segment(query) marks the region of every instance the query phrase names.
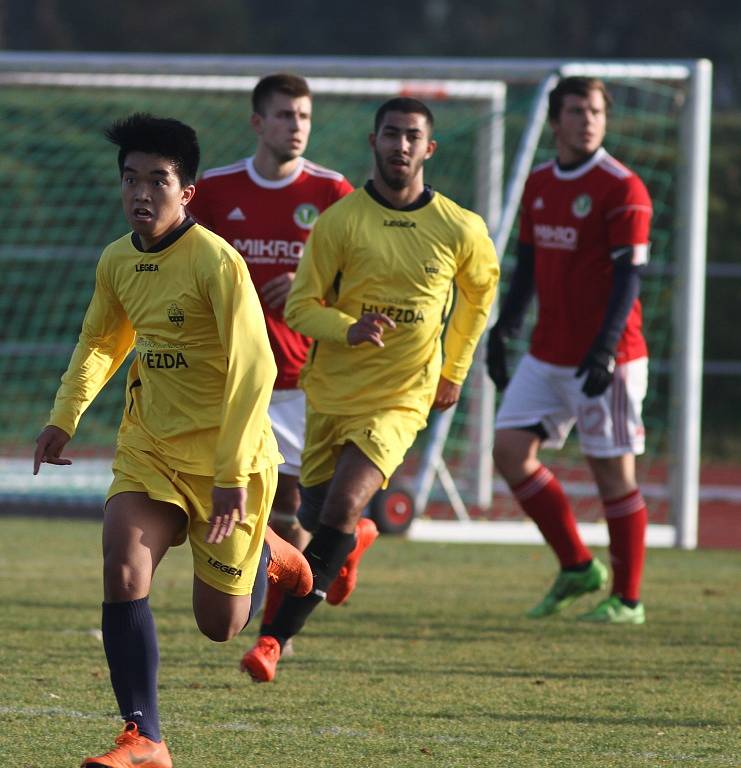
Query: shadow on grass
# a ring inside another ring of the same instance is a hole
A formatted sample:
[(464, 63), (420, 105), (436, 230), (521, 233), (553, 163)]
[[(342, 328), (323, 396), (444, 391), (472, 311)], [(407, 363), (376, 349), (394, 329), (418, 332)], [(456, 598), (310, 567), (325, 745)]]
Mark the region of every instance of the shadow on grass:
[[(4, 597), (2, 601), (3, 611), (7, 613), (10, 608), (46, 609), (70, 611), (88, 611), (95, 608), (100, 608), (102, 600), (95, 602), (83, 602), (55, 601), (17, 597)], [(156, 597), (155, 604), (151, 607), (156, 615), (172, 615), (176, 616), (191, 615), (193, 610), (189, 607), (160, 606), (156, 604)]]
[(690, 671), (685, 667), (675, 675), (665, 669), (643, 668), (635, 674), (623, 669), (616, 671), (603, 667), (594, 672), (586, 670), (557, 672), (543, 669), (536, 671), (480, 662), (468, 663), (456, 660), (454, 665), (415, 664), (404, 660), (395, 662), (384, 656), (382, 669), (367, 658), (362, 664), (356, 659), (329, 657), (325, 655), (321, 658), (293, 657), (287, 662), (292, 668), (314, 674), (326, 675), (339, 674), (360, 674), (366, 677), (370, 675), (376, 678), (414, 676), (451, 679), (457, 678), (492, 679), (520, 679), (529, 681), (534, 685), (547, 687), (549, 682), (555, 684), (574, 681), (603, 681), (605, 685), (654, 683), (680, 678), (685, 681), (693, 677), (703, 681), (707, 678), (708, 670), (705, 666)]
[(704, 729), (710, 727), (725, 727), (729, 725), (727, 721), (711, 720), (690, 720), (674, 719), (667, 717), (605, 717), (583, 716), (558, 716), (538, 712), (533, 714), (523, 715), (518, 715), (491, 713), (486, 714), (487, 719), (505, 723), (518, 723), (538, 725), (549, 723), (556, 725), (569, 724), (579, 725), (634, 726), (689, 728)]

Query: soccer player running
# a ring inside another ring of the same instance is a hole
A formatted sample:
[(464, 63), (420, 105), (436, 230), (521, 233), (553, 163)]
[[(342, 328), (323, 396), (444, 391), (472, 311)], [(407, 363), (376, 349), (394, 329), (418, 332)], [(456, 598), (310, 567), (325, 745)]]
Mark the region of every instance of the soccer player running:
[(148, 597), (155, 570), (168, 548), (189, 538), (194, 562), (193, 608), (199, 630), (218, 643), (237, 635), (260, 606), (269, 580), (302, 595), (312, 587), (309, 565), (297, 550), (266, 529), (280, 457), (266, 412), (276, 371), (258, 298), (242, 259), (226, 242), (186, 216), (185, 207), (193, 196), (199, 149), (194, 130), (178, 121), (137, 114), (111, 125), (105, 136), (117, 146), (124, 213), (133, 231), (104, 249), (97, 268), (95, 290), (77, 344), (57, 394), (49, 422), (37, 439), (33, 473), (44, 463), (71, 464), (61, 456), (84, 411), (132, 350), (136, 353), (128, 372), (126, 399), (113, 465), (114, 478), (106, 500), (103, 525), (104, 589), (102, 632), (111, 681), (125, 726), (112, 751), (83, 760), (82, 766), (171, 768), (172, 760), (161, 736), (157, 698), (158, 644)]
[[(437, 149), (432, 137), (433, 117), (426, 105), (413, 98), (394, 98), (379, 107), (370, 141), (375, 163), (371, 180), (320, 215), (309, 240), (286, 305), (286, 323), (315, 340), (301, 379), (307, 398), (306, 442), (302, 456), (300, 522), (314, 535), (304, 552), (315, 576), (312, 592), (304, 598), (285, 597), (273, 621), (242, 662), (255, 681), (273, 680), (283, 646), (302, 626), (323, 598), (355, 545), (355, 531), (364, 508), (400, 464), (419, 430), (425, 426), (430, 408), (447, 409), (457, 401), (493, 298), (500, 270), (484, 221), (424, 184), (423, 165)], [(441, 340), (455, 285), (458, 294), (445, 336), (443, 361)]]
[[(642, 180), (603, 149), (610, 97), (602, 81), (580, 77), (563, 78), (549, 96), (549, 119), (556, 141), (557, 158), (533, 169), (523, 194), (517, 263), (499, 317), (488, 338), (487, 363), (491, 377), (499, 389), (507, 388), (497, 414), (494, 454), (495, 464), (526, 513), (533, 519), (560, 562), (560, 572), (546, 597), (527, 613), (532, 618), (542, 618), (560, 611), (580, 596), (604, 587), (608, 570), (582, 542), (569, 501), (556, 477), (538, 460), (539, 447), (561, 447), (574, 423), (602, 502), (609, 532), (613, 582), (610, 596), (580, 618), (592, 622), (642, 624), (646, 617), (639, 593), (644, 560), (647, 510), (635, 478), (635, 455), (644, 451), (644, 429), (640, 415), (647, 386), (647, 347), (641, 330), (640, 273), (648, 258), (651, 201)], [(507, 340), (518, 333), (533, 292), (537, 294), (538, 314), (528, 354), (522, 359), (509, 383), (505, 357)]]
[[(278, 472), (278, 485), (269, 523), (279, 535), (301, 550), (311, 537), (297, 522), (299, 503), (298, 479), (305, 426), (305, 395), (298, 385), (299, 372), (305, 361), (310, 340), (287, 326), (284, 317), (285, 302), (307, 239), (319, 214), (354, 188), (341, 174), (316, 164), (303, 157), (311, 131), (312, 99), (309, 86), (303, 77), (279, 72), (262, 78), (253, 90), (251, 125), (258, 138), (255, 153), (230, 165), (205, 171), (196, 185), (196, 193), (187, 210), (197, 221), (223, 237), (243, 256), (258, 293), (279, 374), (270, 400), (269, 413), (279, 450), (285, 459)], [(273, 585), (268, 590), (262, 625), (269, 623), (282, 597), (283, 592)], [(374, 524), (367, 519), (370, 537), (376, 532)]]

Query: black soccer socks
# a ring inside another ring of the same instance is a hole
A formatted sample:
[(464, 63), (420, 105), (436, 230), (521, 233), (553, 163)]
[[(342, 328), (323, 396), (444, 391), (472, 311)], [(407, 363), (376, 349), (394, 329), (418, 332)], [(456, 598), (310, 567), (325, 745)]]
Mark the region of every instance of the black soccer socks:
[(266, 627), (264, 633), (277, 638), (282, 647), (288, 639), (299, 632), (316, 606), (325, 599), (327, 590), (332, 582), (337, 576), (342, 566), (355, 545), (355, 533), (347, 534), (320, 523), (314, 536), (304, 551), (307, 560), (314, 576), (314, 587), (308, 595), (300, 599), (286, 594), (270, 627)]
[(155, 623), (146, 597), (137, 600), (117, 603), (102, 603), (102, 630), (104, 647), (108, 663), (112, 685), (123, 720), (137, 723), (140, 733), (150, 740), (157, 742), (161, 741), (157, 694), (157, 678), (159, 655)]

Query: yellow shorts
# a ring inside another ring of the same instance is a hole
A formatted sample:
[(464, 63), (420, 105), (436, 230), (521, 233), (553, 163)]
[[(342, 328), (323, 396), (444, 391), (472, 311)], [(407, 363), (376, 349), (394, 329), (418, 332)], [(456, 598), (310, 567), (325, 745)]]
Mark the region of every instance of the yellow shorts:
[(222, 592), (232, 595), (244, 595), (251, 594), (263, 545), (264, 535), (277, 484), (277, 467), (271, 467), (250, 476), (247, 487), (246, 522), (237, 524), (231, 536), (218, 544), (207, 544), (205, 538), (209, 525), (213, 477), (188, 474), (174, 470), (156, 455), (126, 446), (118, 446), (113, 464), (114, 480), (108, 492), (106, 501), (120, 492), (145, 492), (152, 499), (173, 504), (181, 508), (187, 516), (187, 523), (174, 545), (180, 545), (189, 537), (193, 559), (195, 575), (205, 583)]
[(384, 476), (383, 488), (387, 487), (389, 478), (402, 462), (407, 451), (413, 443), (418, 432), (426, 426), (426, 417), (419, 411), (401, 408), (385, 410), (359, 415), (330, 415), (317, 412), (307, 403), (305, 446), (302, 453), (300, 483), (309, 488), (332, 478), (340, 450), (345, 443), (352, 442), (377, 466)]

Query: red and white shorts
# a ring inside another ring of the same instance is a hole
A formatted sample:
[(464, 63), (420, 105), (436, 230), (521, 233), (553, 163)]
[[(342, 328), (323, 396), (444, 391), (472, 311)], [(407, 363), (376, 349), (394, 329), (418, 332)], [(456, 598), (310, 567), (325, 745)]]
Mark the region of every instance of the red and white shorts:
[(645, 431), (641, 415), (643, 401), (647, 391), (648, 359), (644, 357), (616, 366), (612, 383), (601, 396), (589, 398), (581, 390), (586, 375), (575, 378), (576, 367), (551, 365), (527, 354), (521, 360), (505, 392), (496, 416), (496, 429), (516, 429), (542, 424), (548, 436), (542, 446), (548, 448), (561, 448), (573, 426), (576, 424), (582, 453), (602, 459), (629, 454), (642, 454), (645, 449)]

